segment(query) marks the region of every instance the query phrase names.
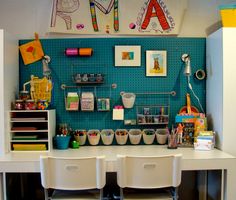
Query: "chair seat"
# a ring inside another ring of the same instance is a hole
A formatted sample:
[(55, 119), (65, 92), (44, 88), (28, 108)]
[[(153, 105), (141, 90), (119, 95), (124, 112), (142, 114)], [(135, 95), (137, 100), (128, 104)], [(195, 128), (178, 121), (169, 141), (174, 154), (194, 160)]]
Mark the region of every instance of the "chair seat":
[(59, 190), (55, 190), (52, 195), (52, 200), (96, 200), (94, 199), (98, 200), (100, 197), (100, 195), (99, 190), (80, 191), (75, 191)]
[(149, 199), (154, 200), (173, 200), (173, 197), (170, 191), (171, 190), (165, 189), (159, 189), (155, 190), (149, 189), (125, 189), (123, 190), (124, 198), (122, 199), (127, 200), (135, 200), (133, 199), (141, 200), (145, 200)]

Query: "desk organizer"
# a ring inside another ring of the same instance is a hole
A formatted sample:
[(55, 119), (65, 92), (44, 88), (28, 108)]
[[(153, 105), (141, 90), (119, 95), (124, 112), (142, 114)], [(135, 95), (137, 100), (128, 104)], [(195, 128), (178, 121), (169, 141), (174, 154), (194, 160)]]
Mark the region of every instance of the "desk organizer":
[[(167, 144), (168, 135), (170, 134), (168, 128), (162, 128), (156, 129), (149, 128), (141, 130), (142, 129), (129, 129), (131, 130), (123, 129), (115, 129), (117, 130), (109, 129), (104, 129), (100, 131), (101, 130), (95, 129), (88, 130), (82, 129), (78, 129), (73, 132), (74, 136), (74, 140), (78, 142), (80, 146), (85, 145), (90, 145), (94, 146), (99, 145), (138, 145), (142, 144), (147, 145), (162, 145)], [(60, 138), (57, 137), (59, 136), (55, 137), (57, 140), (63, 140), (64, 137)], [(58, 142), (63, 144), (58, 146), (67, 145), (62, 141)], [(58, 148), (56, 145), (53, 147)], [(62, 148), (67, 148), (65, 147), (61, 147)]]

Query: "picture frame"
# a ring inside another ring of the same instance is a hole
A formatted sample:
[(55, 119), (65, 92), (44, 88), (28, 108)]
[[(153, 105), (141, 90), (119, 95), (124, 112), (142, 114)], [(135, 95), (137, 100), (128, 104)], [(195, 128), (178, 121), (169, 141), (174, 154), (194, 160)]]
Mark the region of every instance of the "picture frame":
[(146, 76), (162, 77), (167, 76), (167, 51), (163, 50), (147, 50), (146, 53)]
[(135, 45), (137, 46), (127, 46), (129, 45), (124, 46), (120, 45), (116, 45), (115, 48), (115, 66), (120, 67), (137, 67), (141, 66), (141, 46)]

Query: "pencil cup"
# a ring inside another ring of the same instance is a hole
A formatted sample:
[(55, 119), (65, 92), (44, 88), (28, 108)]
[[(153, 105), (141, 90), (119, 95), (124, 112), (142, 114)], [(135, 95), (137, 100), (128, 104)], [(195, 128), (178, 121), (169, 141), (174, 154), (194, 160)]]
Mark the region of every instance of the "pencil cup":
[(54, 148), (64, 150), (62, 149), (67, 149), (69, 148), (69, 144), (71, 136), (63, 136), (57, 135), (59, 136), (54, 136), (53, 140), (54, 144)]
[(177, 138), (176, 134), (169, 134), (168, 137), (168, 149), (177, 149), (177, 144), (178, 146), (177, 142)]

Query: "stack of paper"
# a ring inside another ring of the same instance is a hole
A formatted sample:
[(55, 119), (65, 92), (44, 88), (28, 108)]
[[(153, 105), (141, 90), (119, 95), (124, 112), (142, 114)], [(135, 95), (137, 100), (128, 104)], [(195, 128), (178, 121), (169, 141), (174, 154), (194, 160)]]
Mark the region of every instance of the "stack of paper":
[(46, 147), (46, 145), (44, 144), (13, 144), (13, 149), (16, 151), (26, 151), (31, 150), (36, 151), (43, 150), (41, 151), (47, 150)]
[(195, 150), (212, 150), (214, 148), (215, 142), (215, 135), (213, 131), (201, 131), (196, 139), (196, 143), (195, 141), (194, 146)]

